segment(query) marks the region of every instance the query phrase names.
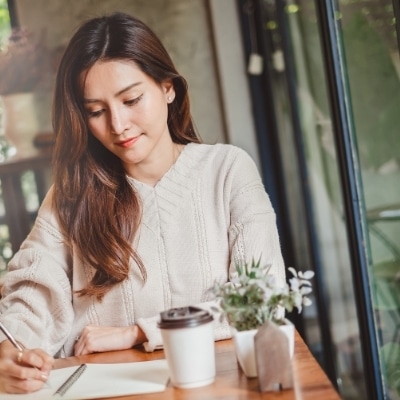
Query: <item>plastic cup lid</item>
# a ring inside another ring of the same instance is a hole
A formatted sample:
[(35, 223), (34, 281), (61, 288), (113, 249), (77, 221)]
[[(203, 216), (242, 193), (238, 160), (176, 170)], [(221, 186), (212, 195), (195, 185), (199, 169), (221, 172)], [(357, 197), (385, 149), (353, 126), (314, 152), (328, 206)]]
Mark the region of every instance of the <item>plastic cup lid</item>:
[(212, 315), (208, 311), (198, 308), (191, 306), (187, 307), (177, 308), (170, 309), (160, 313), (161, 319), (158, 325), (160, 329), (176, 329), (181, 328), (194, 327), (205, 324), (212, 321), (213, 319)]

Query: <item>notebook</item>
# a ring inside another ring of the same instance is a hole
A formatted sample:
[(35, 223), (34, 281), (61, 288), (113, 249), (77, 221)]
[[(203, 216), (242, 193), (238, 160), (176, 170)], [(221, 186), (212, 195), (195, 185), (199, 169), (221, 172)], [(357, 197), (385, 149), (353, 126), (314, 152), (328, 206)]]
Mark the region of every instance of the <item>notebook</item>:
[[(167, 363), (165, 359), (139, 362), (107, 364), (96, 364), (88, 363), (83, 366), (76, 366), (53, 370), (50, 375), (49, 382), (51, 388), (45, 387), (39, 391), (27, 394), (10, 394), (0, 393), (0, 400), (41, 400), (54, 399), (77, 400), (94, 399), (108, 397), (126, 396), (128, 395), (161, 392), (165, 390), (169, 379), (169, 373)], [(54, 393), (61, 388), (61, 392), (66, 391), (63, 395)]]

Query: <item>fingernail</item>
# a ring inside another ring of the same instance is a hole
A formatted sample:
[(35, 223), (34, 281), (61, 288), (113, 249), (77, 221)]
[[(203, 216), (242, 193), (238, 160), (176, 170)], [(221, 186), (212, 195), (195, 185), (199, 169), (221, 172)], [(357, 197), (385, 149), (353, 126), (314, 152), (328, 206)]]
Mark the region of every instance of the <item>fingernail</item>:
[(45, 373), (42, 373), (41, 376), (44, 380), (47, 380), (49, 378), (49, 374)]

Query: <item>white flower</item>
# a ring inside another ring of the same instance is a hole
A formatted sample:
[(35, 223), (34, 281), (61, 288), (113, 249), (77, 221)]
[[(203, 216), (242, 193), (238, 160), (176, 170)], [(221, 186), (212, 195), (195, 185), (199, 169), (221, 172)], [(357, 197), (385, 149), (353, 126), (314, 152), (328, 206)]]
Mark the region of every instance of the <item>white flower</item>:
[[(314, 275), (314, 271), (308, 270), (306, 271), (299, 271), (298, 274), (299, 277), (306, 280), (309, 280), (313, 278), (315, 274)], [(308, 283), (310, 282), (306, 281), (304, 281)]]
[(265, 302), (268, 302), (270, 299), (274, 294), (274, 290), (269, 288), (265, 288), (264, 292), (264, 296), (263, 297)]
[(307, 297), (303, 297), (303, 306), (310, 306), (312, 303), (311, 299), (310, 299)]
[(289, 279), (290, 285), (292, 290), (296, 291), (299, 290), (300, 284), (299, 280), (298, 279), (294, 277), (294, 278)]
[(302, 287), (300, 290), (300, 292), (303, 296), (311, 293), (312, 292), (312, 288), (310, 287)]
[(297, 292), (293, 294), (293, 300), (296, 308), (298, 309), (299, 313), (301, 312), (302, 308), (302, 303), (303, 299), (302, 295), (298, 292)]

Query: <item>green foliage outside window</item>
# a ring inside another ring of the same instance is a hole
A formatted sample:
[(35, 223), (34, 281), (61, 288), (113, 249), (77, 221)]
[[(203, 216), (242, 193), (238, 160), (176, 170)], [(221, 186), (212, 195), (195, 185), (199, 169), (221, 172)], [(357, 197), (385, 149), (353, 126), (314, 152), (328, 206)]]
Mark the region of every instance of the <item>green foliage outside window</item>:
[(0, 41), (3, 42), (9, 35), (11, 30), (10, 17), (8, 7), (7, 0), (0, 0)]

